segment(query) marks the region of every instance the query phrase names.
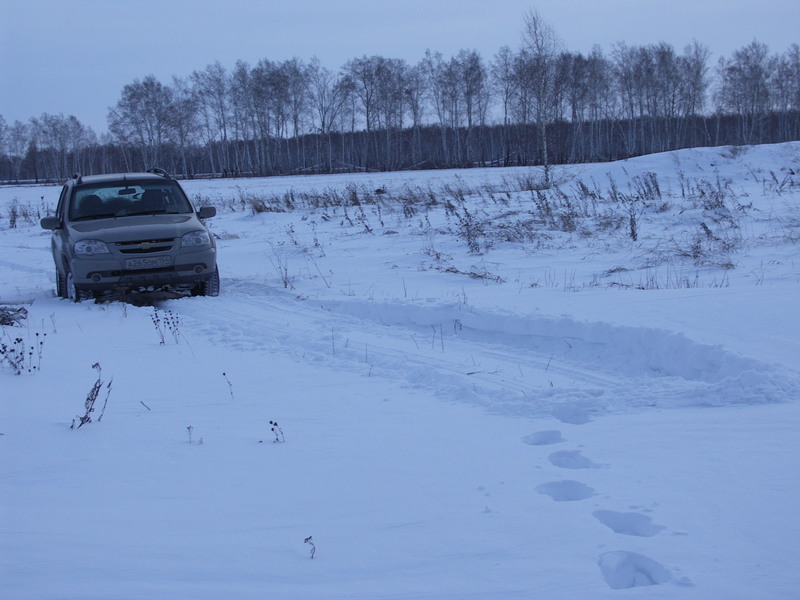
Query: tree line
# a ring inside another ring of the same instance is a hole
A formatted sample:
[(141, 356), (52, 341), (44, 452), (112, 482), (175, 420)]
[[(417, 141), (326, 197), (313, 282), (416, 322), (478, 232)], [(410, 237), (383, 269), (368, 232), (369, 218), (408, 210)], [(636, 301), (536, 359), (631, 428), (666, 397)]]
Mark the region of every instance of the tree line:
[(503, 47), (488, 61), (475, 50), (462, 50), (450, 58), (429, 50), (418, 63), (379, 56), (354, 57), (335, 72), (316, 59), (262, 60), (253, 65), (239, 60), (230, 70), (218, 62), (165, 84), (150, 74), (125, 86), (107, 116), (108, 132), (99, 135), (73, 116), (47, 114), (9, 125), (0, 114), (0, 180), (60, 180), (76, 172), (90, 173), (143, 170), (157, 165), (182, 176), (238, 176), (508, 165), (543, 165), (612, 160), (687, 147), (781, 142), (800, 139), (800, 47), (795, 43), (782, 54), (771, 54), (767, 46), (756, 40), (710, 67), (710, 50), (695, 41), (680, 53), (667, 43), (637, 46), (617, 43), (607, 55), (597, 46), (587, 55), (562, 50), (556, 34), (535, 12), (526, 14), (520, 48)]

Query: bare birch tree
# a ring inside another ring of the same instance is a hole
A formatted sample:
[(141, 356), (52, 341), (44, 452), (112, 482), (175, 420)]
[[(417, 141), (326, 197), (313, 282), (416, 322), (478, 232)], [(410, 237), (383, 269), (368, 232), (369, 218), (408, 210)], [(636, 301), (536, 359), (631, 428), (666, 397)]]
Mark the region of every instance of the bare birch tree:
[(502, 165), (508, 165), (511, 157), (511, 152), (509, 129), (511, 122), (511, 111), (519, 91), (519, 82), (515, 74), (514, 63), (515, 57), (510, 47), (506, 45), (500, 48), (490, 66), (490, 76), (491, 88), (499, 101), (502, 116), (501, 143), (503, 150)]
[(333, 171), (333, 148), (332, 131), (337, 118), (341, 111), (346, 95), (341, 77), (322, 65), (316, 56), (311, 60), (308, 70), (308, 84), (309, 102), (311, 109), (311, 116), (316, 132), (323, 137), (326, 148), (325, 161), (329, 172)]
[(188, 83), (185, 79), (174, 77), (172, 88), (173, 92), (172, 105), (171, 131), (173, 139), (178, 149), (182, 173), (190, 176), (194, 171), (189, 159), (191, 146), (195, 141), (198, 126), (197, 119), (197, 100)]
[(531, 76), (526, 82), (531, 87), (531, 92), (534, 103), (534, 115), (540, 131), (540, 144), (545, 176), (545, 185), (550, 186), (550, 170), (547, 140), (547, 126), (552, 118), (556, 108), (555, 89), (556, 61), (562, 44), (552, 28), (534, 9), (524, 14), (522, 36), (522, 49), (523, 59), (527, 64)]
[(780, 116), (778, 128), (781, 141), (800, 139), (800, 125), (798, 117), (800, 113), (800, 45), (792, 44), (785, 54), (778, 58), (776, 69), (770, 79), (770, 84), (773, 110)]
[(423, 63), (421, 62), (408, 69), (404, 90), (406, 110), (411, 120), (411, 166), (416, 167), (422, 159), (421, 148), (421, 129), (424, 124), (424, 119), (426, 106), (425, 101), (427, 89)]
[(5, 119), (1, 114), (0, 117), (0, 156), (4, 157), (7, 153), (8, 137), (8, 132), (9, 128)]
[(168, 140), (171, 133), (173, 112), (172, 100), (174, 95), (170, 87), (162, 85), (153, 75), (149, 75), (142, 80), (136, 80), (124, 87), (119, 101), (109, 112), (110, 131), (121, 144), (134, 143), (140, 153), (142, 167), (147, 169), (160, 164), (162, 147)]
[(30, 127), (29, 125), (18, 120), (17, 120), (9, 127), (8, 140), (8, 149), (10, 157), (12, 170), (12, 179), (19, 180), (21, 175), (21, 167), (28, 147), (31, 142)]
[(757, 143), (760, 139), (761, 128), (770, 104), (769, 76), (776, 66), (777, 59), (769, 56), (766, 44), (754, 41), (747, 46), (734, 52), (733, 57), (729, 59), (721, 58), (718, 67), (720, 82), (716, 95), (717, 107), (723, 111), (729, 111), (738, 116), (740, 126), (740, 133), (745, 143)]
[(212, 171), (216, 170), (213, 150), (215, 142), (219, 142), (221, 170), (226, 171), (230, 168), (229, 144), (230, 110), (229, 104), (230, 96), (230, 80), (226, 69), (217, 61), (212, 65), (208, 65), (203, 71), (194, 71), (190, 77), (198, 106), (209, 155)]

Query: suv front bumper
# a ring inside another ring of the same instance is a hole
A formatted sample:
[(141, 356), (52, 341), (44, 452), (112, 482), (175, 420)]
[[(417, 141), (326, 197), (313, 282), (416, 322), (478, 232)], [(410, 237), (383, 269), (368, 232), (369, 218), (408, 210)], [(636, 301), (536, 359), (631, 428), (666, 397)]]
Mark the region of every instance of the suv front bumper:
[(87, 259), (73, 258), (71, 265), (75, 288), (96, 292), (111, 291), (115, 292), (128, 291), (139, 289), (155, 289), (175, 287), (189, 287), (212, 278), (216, 271), (216, 249), (212, 247), (205, 250), (183, 254), (176, 256), (172, 265), (153, 268), (127, 269), (124, 261), (110, 256), (106, 258), (97, 256)]

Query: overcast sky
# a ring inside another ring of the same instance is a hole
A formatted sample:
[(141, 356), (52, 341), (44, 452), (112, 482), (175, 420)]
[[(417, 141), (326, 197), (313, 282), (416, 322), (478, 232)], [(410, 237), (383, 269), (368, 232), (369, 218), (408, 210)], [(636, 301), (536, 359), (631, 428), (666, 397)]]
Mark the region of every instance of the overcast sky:
[(105, 132), (107, 109), (118, 101), (123, 86), (151, 74), (169, 84), (173, 75), (184, 77), (217, 61), (230, 69), (239, 58), (253, 65), (260, 59), (282, 60), (296, 56), (306, 61), (316, 55), (326, 67), (336, 70), (351, 58), (372, 54), (417, 63), (428, 48), (450, 57), (462, 49), (476, 49), (488, 63), (502, 45), (518, 48), (524, 13), (532, 7), (559, 35), (566, 50), (587, 54), (598, 44), (608, 55), (617, 41), (636, 46), (667, 41), (679, 53), (695, 39), (712, 51), (712, 63), (755, 40), (765, 43), (773, 54), (783, 54), (792, 43), (800, 43), (800, 0), (273, 0), (0, 0), (0, 113), (8, 124), (46, 113), (73, 115), (98, 133)]

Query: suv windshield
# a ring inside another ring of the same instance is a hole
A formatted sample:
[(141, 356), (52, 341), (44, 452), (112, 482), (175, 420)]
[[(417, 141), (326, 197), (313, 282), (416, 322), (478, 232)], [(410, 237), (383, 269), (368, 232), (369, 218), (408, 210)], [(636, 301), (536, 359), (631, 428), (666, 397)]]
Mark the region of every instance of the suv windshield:
[(178, 185), (173, 181), (119, 181), (100, 184), (89, 184), (76, 187), (73, 193), (67, 217), (72, 221), (159, 213), (176, 214), (192, 212), (192, 207)]

